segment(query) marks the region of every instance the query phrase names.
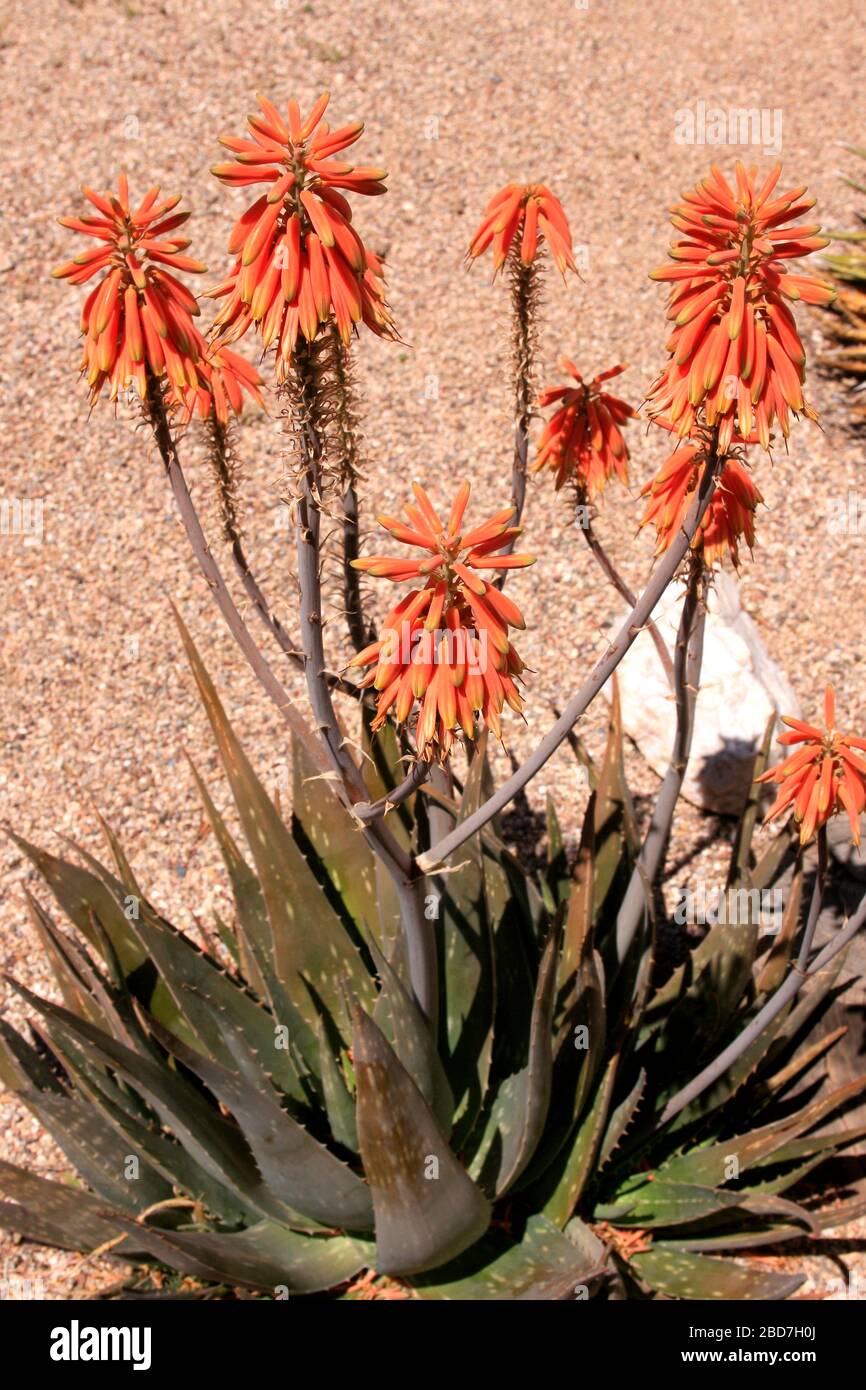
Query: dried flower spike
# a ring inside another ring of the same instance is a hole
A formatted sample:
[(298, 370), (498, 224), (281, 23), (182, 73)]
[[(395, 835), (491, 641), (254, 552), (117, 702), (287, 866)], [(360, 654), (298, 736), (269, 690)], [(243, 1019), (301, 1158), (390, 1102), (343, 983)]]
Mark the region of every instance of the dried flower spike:
[(215, 322), (222, 342), (236, 341), (254, 322), (260, 330), (265, 349), (276, 343), (283, 377), (300, 334), (310, 342), (332, 317), (345, 342), (361, 321), (380, 337), (393, 335), (393, 321), (384, 300), (381, 264), (365, 247), (352, 222), (352, 209), (344, 194), (378, 195), (386, 192), (384, 169), (358, 166), (333, 158), (356, 142), (364, 127), (359, 121), (332, 131), (322, 119), (329, 100), (327, 92), (318, 98), (306, 119), (302, 119), (297, 102), (290, 100), (285, 119), (267, 98), (257, 96), (261, 113), (248, 116), (249, 138), (222, 135), (219, 140), (234, 156), (234, 162), (215, 165), (211, 171), (223, 182), (235, 188), (264, 182), (269, 187), (236, 221), (227, 249), (238, 258), (229, 276), (208, 292), (210, 297), (227, 299)]
[(374, 728), (382, 726), (390, 710), (399, 724), (407, 720), (416, 702), (421, 702), (415, 737), (419, 755), (429, 761), (448, 756), (456, 727), (468, 738), (476, 737), (476, 717), (499, 738), (501, 732), (500, 715), (504, 704), (521, 713), (523, 703), (515, 682), (525, 667), (508, 637), (509, 627), (526, 627), (519, 607), (492, 584), (487, 583), (477, 571), (526, 567), (534, 562), (535, 556), (499, 552), (514, 541), (521, 528), (508, 525), (515, 512), (511, 506), (470, 531), (463, 530), (463, 520), (470, 493), (470, 483), (461, 484), (446, 524), (441, 520), (424, 489), (414, 484), (415, 504), (405, 506), (408, 524), (386, 515), (377, 520), (396, 540), (428, 552), (420, 559), (371, 556), (353, 561), (356, 569), (395, 581), (423, 578), (423, 587), (413, 589), (387, 614), (380, 639), (358, 654), (349, 665), (373, 668), (360, 684), (380, 691)]
[(468, 259), (476, 259), (492, 246), (494, 272), (504, 265), (512, 246), (523, 264), (528, 265), (535, 261), (543, 241), (547, 242), (555, 263), (562, 274), (568, 269), (576, 272), (570, 228), (561, 203), (544, 184), (523, 185), (509, 184), (497, 193), (488, 204), (484, 217), (469, 246)]
[(720, 423), (720, 447), (724, 450), (733, 442), (758, 442), (767, 450), (775, 420), (786, 438), (789, 432), (789, 411), (817, 418), (804, 399), (805, 353), (788, 301), (825, 305), (833, 299), (832, 286), (814, 275), (790, 274), (785, 263), (828, 245), (818, 225), (797, 221), (815, 206), (803, 187), (775, 193), (782, 166), (778, 163), (759, 187), (756, 169), (747, 169), (737, 161), (735, 191), (716, 168), (670, 212), (673, 225), (683, 236), (669, 250), (673, 263), (652, 271), (652, 278), (671, 283), (668, 316), (675, 324), (667, 345), (671, 359), (649, 394), (649, 412), (658, 422), (683, 437), (691, 434), (702, 406), (707, 424)]
[(866, 739), (840, 733), (836, 727), (836, 708), (833, 687), (828, 685), (825, 692), (824, 707), (824, 729), (786, 716), (782, 721), (792, 731), (781, 736), (778, 742), (788, 745), (803, 745), (782, 763), (764, 773), (758, 781), (780, 783), (779, 795), (766, 816), (767, 823), (792, 806), (799, 827), (801, 844), (807, 844), (817, 828), (825, 825), (832, 815), (844, 810), (849, 817), (854, 845), (860, 845), (860, 817), (866, 805), (866, 761), (853, 750), (866, 753)]
[(545, 388), (539, 393), (538, 401), (541, 408), (558, 403), (558, 408), (545, 425), (533, 469), (537, 471), (546, 466), (554, 471), (557, 491), (568, 481), (574, 484), (581, 496), (591, 501), (601, 492), (609, 479), (615, 474), (624, 485), (628, 480), (628, 450), (620, 427), (635, 416), (635, 411), (624, 401), (602, 390), (602, 384), (626, 370), (623, 365), (618, 365), (598, 375), (586, 384), (572, 360), (562, 356), (559, 365), (577, 384)]

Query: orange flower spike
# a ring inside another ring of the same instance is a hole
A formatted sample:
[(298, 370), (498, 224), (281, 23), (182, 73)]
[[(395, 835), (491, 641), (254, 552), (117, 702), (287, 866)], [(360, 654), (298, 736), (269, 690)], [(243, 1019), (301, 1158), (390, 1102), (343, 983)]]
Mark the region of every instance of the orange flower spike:
[(555, 486), (558, 491), (567, 481), (573, 483), (581, 495), (591, 501), (600, 493), (614, 473), (625, 485), (628, 479), (628, 450), (620, 428), (637, 413), (626, 402), (601, 389), (603, 383), (624, 371), (625, 367), (618, 364), (585, 383), (573, 362), (562, 357), (559, 367), (574, 379), (575, 385), (548, 387), (539, 393), (539, 404), (543, 407), (557, 402), (558, 407), (547, 423), (541, 437), (533, 471), (549, 466), (555, 475)]
[(481, 223), (469, 245), (466, 258), (474, 261), (492, 246), (494, 273), (501, 269), (512, 250), (524, 265), (532, 264), (539, 254), (541, 246), (545, 241), (558, 270), (564, 275), (566, 270), (577, 272), (570, 229), (560, 202), (545, 185), (537, 184), (524, 185), (508, 184), (490, 200)]
[[(648, 412), (658, 423), (686, 438), (692, 432), (703, 406), (710, 421), (719, 423), (722, 442), (756, 442), (769, 449), (774, 422), (788, 435), (788, 410), (815, 418), (802, 395), (806, 355), (786, 300), (827, 305), (833, 298), (832, 286), (815, 275), (790, 276), (786, 263), (829, 244), (814, 224), (788, 226), (814, 205), (812, 200), (800, 201), (805, 189), (794, 189), (770, 200), (762, 189), (776, 186), (782, 166), (777, 166), (759, 190), (755, 170), (736, 163), (734, 192), (716, 167), (672, 212), (671, 220), (680, 236), (668, 252), (674, 264), (653, 271), (651, 278), (671, 284), (669, 314), (675, 324), (667, 345), (671, 360), (648, 394)], [(733, 391), (725, 387), (731, 378), (739, 384)], [(741, 387), (748, 382), (749, 398)]]
[(758, 780), (780, 784), (779, 794), (765, 817), (765, 822), (771, 821), (793, 806), (795, 820), (799, 823), (801, 844), (808, 843), (817, 828), (823, 827), (833, 815), (843, 811), (848, 814), (854, 844), (860, 846), (860, 818), (866, 806), (866, 762), (856, 750), (866, 751), (866, 739), (841, 733), (836, 726), (836, 701), (832, 686), (828, 685), (824, 693), (824, 729), (790, 717), (782, 717), (790, 731), (778, 739), (784, 745), (800, 745), (796, 751), (775, 767), (766, 771)]
[(355, 569), (390, 579), (421, 578), (424, 586), (394, 609), (383, 625), (389, 640), (366, 648), (349, 665), (371, 667), (361, 684), (380, 691), (374, 727), (380, 727), (390, 711), (399, 723), (408, 720), (417, 702), (421, 702), (416, 728), (418, 754), (426, 760), (443, 759), (451, 749), (456, 728), (467, 737), (476, 737), (476, 716), (499, 737), (499, 714), (505, 702), (517, 711), (523, 707), (513, 679), (523, 671), (523, 663), (509, 640), (509, 627), (525, 627), (523, 616), (515, 603), (483, 579), (477, 570), (509, 562), (517, 567), (534, 562), (533, 556), (494, 553), (512, 542), (520, 529), (509, 526), (515, 508), (506, 508), (478, 527), (460, 534), (470, 494), (469, 482), (460, 485), (445, 524), (424, 488), (413, 484), (414, 502), (406, 505), (407, 524), (392, 516), (379, 516), (379, 523), (396, 539), (426, 553), (420, 560), (369, 556), (353, 561)]
[[(763, 499), (744, 464), (735, 457), (727, 457), (724, 462), (714, 494), (692, 543), (692, 549), (701, 552), (705, 563), (711, 567), (728, 553), (736, 567), (739, 557), (738, 541), (743, 537), (750, 548), (755, 544), (754, 513)], [(701, 444), (688, 444), (676, 450), (653, 478), (643, 487), (641, 495), (649, 499), (639, 527), (654, 523), (658, 539), (655, 554), (660, 554), (669, 547), (675, 535), (679, 534), (694, 499), (706, 453)]]
[(228, 278), (208, 292), (213, 297), (228, 297), (216, 321), (222, 343), (236, 340), (253, 323), (259, 328), (265, 348), (278, 342), (277, 375), (284, 380), (299, 334), (310, 341), (318, 335), (321, 325), (333, 318), (345, 342), (362, 321), (378, 336), (394, 336), (393, 320), (384, 299), (384, 281), (379, 262), (366, 248), (351, 224), (352, 210), (342, 191), (368, 196), (385, 192), (386, 171), (334, 160), (329, 157), (355, 143), (364, 129), (360, 122), (333, 132), (321, 121), (329, 101), (327, 92), (317, 99), (305, 120), (296, 101), (289, 101), (285, 120), (267, 97), (256, 97), (262, 113), (248, 116), (249, 139), (223, 135), (219, 140), (235, 157), (236, 163), (214, 165), (212, 173), (231, 187), (265, 183), (269, 187), (236, 222), (227, 247), (238, 259)]
[[(199, 313), (196, 298), (166, 267), (189, 273), (204, 273), (205, 266), (182, 253), (190, 241), (172, 234), (190, 216), (187, 211), (167, 217), (180, 200), (177, 196), (156, 205), (159, 188), (152, 188), (135, 211), (131, 213), (127, 178), (120, 173), (117, 192), (101, 194), (83, 186), (83, 194), (101, 215), (58, 219), (64, 228), (95, 238), (100, 245), (54, 270), (53, 275), (79, 286), (103, 270), (108, 272), (87, 297), (82, 311), (80, 328), (84, 337), (82, 368), (94, 402), (107, 384), (111, 400), (134, 385), (142, 397), (146, 393), (147, 373), (159, 377), (168, 372), (176, 401), (183, 385), (197, 383), (196, 367), (204, 342), (191, 320)], [(148, 319), (157, 334), (148, 333)]]

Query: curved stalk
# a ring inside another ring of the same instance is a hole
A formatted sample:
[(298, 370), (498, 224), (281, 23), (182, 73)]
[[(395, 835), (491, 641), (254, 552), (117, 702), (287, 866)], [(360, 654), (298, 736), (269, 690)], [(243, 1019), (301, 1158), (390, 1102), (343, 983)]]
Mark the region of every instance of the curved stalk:
[[(322, 426), (323, 404), (319, 387), (316, 346), (300, 342), (293, 358), (294, 398), (292, 405), (296, 431), (298, 469), (296, 509), (297, 525), (297, 552), (301, 631), (308, 695), (315, 720), (332, 768), (338, 773), (350, 804), (366, 801), (367, 793), (360, 771), (345, 747), (325, 675), (325, 659), (323, 635), (323, 602), (320, 579), (320, 501), (322, 493)], [(421, 887), (411, 856), (401, 848), (384, 824), (374, 820), (363, 832), (391, 876), (399, 896), (406, 942), (411, 985), (419, 1006), (436, 1032), (438, 1008), (438, 980), (435, 940), (430, 925), (424, 917)]]
[(650, 581), (617, 635), (586, 681), (567, 704), (560, 717), (526, 760), (476, 811), (416, 861), (422, 872), (429, 873), (438, 870), (446, 859), (508, 804), (537, 773), (553, 754), (609, 678), (646, 623), (661, 596), (674, 576), (688, 550), (713, 494), (720, 466), (716, 431), (713, 438), (696, 494), (680, 533), (664, 554)]
[(807, 979), (820, 971), (842, 950), (866, 921), (866, 894), (862, 899), (856, 913), (830, 943), (809, 963), (809, 957), (821, 909), (828, 873), (828, 856), (826, 826), (821, 826), (818, 833), (818, 867), (808, 916), (798, 956), (786, 979), (742, 1033), (688, 1084), (669, 1101), (659, 1120), (659, 1128), (669, 1122), (721, 1077), (743, 1054), (781, 1011), (797, 994)]
[(294, 734), (305, 746), (319, 772), (328, 771), (328, 765), (312, 732), (254, 641), (236, 606), (206, 539), (183, 473), (169, 423), (162, 385), (149, 373), (145, 403), (146, 413), (171, 486), (179, 514), (196, 560), (229, 629), (261, 685), (280, 711)]
[(675, 653), (674, 684), (676, 703), (676, 728), (670, 764), (662, 783), (649, 828), (633, 871), (616, 921), (616, 953), (619, 966), (625, 960), (645, 912), (646, 892), (652, 888), (661, 863), (685, 775), (693, 736), (695, 712), (703, 653), (708, 575), (701, 557), (692, 551), (688, 583), (680, 621)]
[[(275, 639), (283, 652), (300, 672), (304, 670), (304, 660), (296, 642), (274, 614), (252, 570), (243, 546), (232, 487), (231, 472), (228, 461), (229, 438), (227, 428), (213, 417), (209, 422), (211, 438), (210, 459), (217, 481), (220, 498), (220, 513), (224, 538), (230, 547), (234, 566), (246, 593), (259, 617)], [(329, 687), (358, 699), (363, 697), (363, 692), (336, 674), (327, 672)]]
[[(589, 518), (585, 525), (581, 527), (589, 548), (606, 577), (630, 608), (634, 608), (637, 601), (633, 592), (618, 572), (592, 527), (592, 523)], [(666, 643), (654, 620), (650, 619), (646, 625), (653, 641), (670, 687), (674, 690), (674, 666)]]

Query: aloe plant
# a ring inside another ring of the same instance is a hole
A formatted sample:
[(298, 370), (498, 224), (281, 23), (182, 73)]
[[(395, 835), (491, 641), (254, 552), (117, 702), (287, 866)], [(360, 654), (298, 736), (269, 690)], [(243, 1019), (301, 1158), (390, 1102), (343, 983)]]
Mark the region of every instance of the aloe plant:
[[(67, 1186), (0, 1165), (3, 1224), (35, 1240), (108, 1253), (115, 1259), (274, 1295), (323, 1293), (351, 1299), (357, 1286), (426, 1299), (543, 1299), (650, 1294), (689, 1298), (779, 1298), (800, 1280), (736, 1264), (729, 1255), (803, 1236), (843, 1213), (792, 1201), (787, 1189), (859, 1135), (817, 1127), (866, 1089), (866, 1079), (816, 1095), (815, 1068), (837, 1037), (800, 1045), (837, 990), (842, 953), (810, 973), (809, 989), (782, 1011), (720, 1080), (667, 1121), (664, 1113), (686, 1077), (759, 1011), (784, 971), (795, 940), (789, 924), (764, 952), (757, 927), (717, 925), (659, 988), (651, 984), (657, 920), (617, 967), (615, 886), (637, 851), (616, 702), (573, 873), (565, 867), (552, 803), (549, 866), (538, 880), (527, 877), (492, 825), (473, 843), (458, 869), (431, 881), (428, 905), (438, 925), (441, 1014), (437, 1047), (411, 991), (396, 903), (348, 811), (295, 744), (291, 823), (284, 821), (244, 753), (192, 640), (181, 631), (247, 844), (239, 848), (199, 773), (194, 776), (234, 894), (234, 920), (215, 923), (213, 949), (202, 950), (151, 907), (109, 826), (110, 867), (81, 850), (68, 861), (19, 839), (67, 919), (65, 932), (34, 899), (30, 911), (64, 1002), (52, 1003), (15, 986), (37, 1016), (30, 1041), (2, 1023), (0, 1074), (54, 1137), (87, 1186)], [(754, 862), (752, 802), (731, 862), (731, 885), (767, 884), (782, 863), (778, 845)], [(384, 795), (399, 780), (399, 747), (391, 730), (368, 736), (370, 796)], [(483, 745), (456, 800), (437, 793), (436, 805), (458, 821), (472, 811), (491, 782)], [(425, 844), (433, 794), (418, 791), (400, 805), (400, 832), (408, 846)]]
[[(239, 845), (218, 807), (223, 798), (192, 770), (234, 897), (233, 915), (196, 943), (153, 908), (107, 822), (108, 865), (79, 848), (66, 860), (18, 838), (67, 920), (64, 929), (35, 898), (29, 907), (62, 1003), (13, 984), (34, 1017), (25, 1035), (0, 1020), (0, 1075), (63, 1148), (81, 1183), (57, 1184), (0, 1164), (0, 1221), (27, 1237), (124, 1261), (136, 1282), (168, 1269), (207, 1286), (352, 1299), (783, 1298), (800, 1281), (732, 1258), (844, 1220), (826, 1167), (806, 1201), (792, 1190), (860, 1133), (826, 1126), (866, 1089), (866, 1075), (825, 1095), (818, 1067), (839, 1036), (811, 1032), (838, 992), (845, 947), (866, 920), (866, 900), (821, 950), (813, 946), (828, 874), (826, 821), (846, 810), (855, 840), (866, 799), (866, 740), (837, 729), (832, 691), (827, 691), (824, 729), (787, 719), (795, 754), (768, 770), (769, 726), (732, 851), (727, 888), (749, 907), (719, 918), (674, 970), (656, 960), (672, 926), (656, 893), (692, 743), (712, 566), (753, 538), (758, 491), (746, 470), (746, 453), (789, 435), (792, 417), (816, 415), (802, 394), (806, 359), (787, 300), (826, 303), (826, 283), (782, 268), (826, 244), (813, 226), (789, 227), (812, 204), (738, 164), (733, 189), (716, 167), (672, 214), (681, 241), (653, 277), (670, 283), (668, 363), (651, 392), (651, 419), (680, 442), (645, 492), (658, 560), (642, 594), (632, 595), (593, 528), (586, 537), (602, 571), (631, 608), (619, 632), (526, 759), (495, 786), (486, 740), (500, 736), (505, 705), (520, 713), (523, 664), (508, 635), (525, 621), (504, 583), (536, 557), (515, 550), (526, 497), (543, 258), (577, 271), (565, 209), (546, 184), (508, 185), (493, 198), (468, 253), (508, 268), (514, 322), (512, 507), (465, 528), (470, 481), (460, 484), (446, 522), (419, 484), (403, 519), (378, 518), (410, 555), (361, 554), (361, 453), (350, 347), (361, 328), (395, 337), (382, 263), (356, 233), (347, 196), (383, 195), (385, 171), (331, 159), (360, 139), (361, 123), (330, 129), (324, 94), (306, 116), (260, 97), (246, 137), (221, 137), (235, 159), (213, 170), (229, 186), (268, 185), (231, 230), (232, 270), (210, 295), (225, 301), (205, 338), (193, 324), (200, 304), (172, 271), (200, 273), (177, 229), (187, 217), (153, 187), (136, 208), (124, 174), (113, 192), (83, 191), (99, 215), (62, 221), (99, 244), (54, 272), (77, 286), (104, 272), (82, 308), (83, 369), (92, 397), (137, 391), (194, 555), (228, 629), (291, 733), (293, 784), (290, 809), (270, 797), (239, 741), (181, 617), (178, 630), (210, 724), (245, 843)], [(270, 353), (291, 455), (285, 490), (295, 520), (298, 638), (276, 619), (246, 551), (231, 414), (265, 382), (230, 346), (251, 329)], [(571, 385), (546, 389), (540, 403), (563, 402), (545, 435), (579, 518), (607, 479), (626, 476), (628, 404), (597, 388), (619, 368), (588, 380), (566, 359)], [(615, 669), (644, 626), (651, 630), (675, 697), (671, 762), (644, 831), (627, 786)], [(549, 799), (547, 865), (530, 875), (504, 840), (499, 815), (568, 739), (592, 787), (580, 826), (566, 824)], [(305, 678), (311, 721), (296, 707), (237, 606), (187, 485), (180, 450), (194, 414), (205, 423), (223, 540), (256, 621)], [(353, 656), (342, 675), (330, 666), (321, 575), (331, 517), (340, 520), (342, 599)], [(613, 689), (606, 752), (597, 765), (575, 728), (608, 681)], [(764, 939), (752, 898), (777, 885), (792, 859), (794, 878), (780, 932)], [(770, 815), (794, 814), (760, 858), (754, 849), (761, 785), (768, 777), (782, 784)], [(401, 596), (375, 632), (359, 574), (419, 585)], [(658, 599), (680, 579), (686, 591), (674, 653), (651, 624)], [(817, 837), (818, 864), (809, 906), (803, 900), (804, 847)]]

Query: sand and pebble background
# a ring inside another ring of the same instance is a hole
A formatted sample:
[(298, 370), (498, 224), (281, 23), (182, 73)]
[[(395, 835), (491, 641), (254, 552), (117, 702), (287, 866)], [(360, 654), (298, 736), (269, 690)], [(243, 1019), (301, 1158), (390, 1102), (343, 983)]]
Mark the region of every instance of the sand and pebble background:
[[(191, 251), (222, 277), (228, 231), (245, 199), (210, 176), (219, 132), (238, 131), (258, 89), (282, 105), (292, 93), (306, 106), (328, 87), (336, 120), (366, 119), (359, 159), (390, 169), (388, 196), (356, 201), (358, 228), (387, 257), (391, 298), (404, 343), (363, 340), (356, 357), (365, 413), (365, 515), (398, 510), (413, 477), (445, 502), (462, 476), (473, 479), (473, 515), (497, 509), (510, 493), (507, 298), (483, 262), (467, 272), (461, 256), (489, 195), (506, 180), (546, 180), (563, 201), (580, 249), (582, 281), (549, 274), (541, 333), (542, 381), (554, 380), (556, 355), (567, 351), (587, 375), (626, 360), (620, 393), (637, 405), (664, 359), (663, 289), (646, 279), (668, 246), (667, 205), (702, 175), (711, 155), (730, 171), (738, 153), (768, 169), (774, 152), (679, 144), (675, 134), (683, 107), (760, 107), (780, 134), (787, 183), (808, 184), (825, 227), (850, 226), (861, 199), (838, 176), (854, 163), (839, 142), (863, 142), (864, 31), (849, 0), (806, 0), (794, 10), (777, 0), (685, 0), (666, 8), (625, 0), (461, 1), (285, 0), (35, 0), (0, 6), (4, 157), (0, 180), (0, 282), (3, 292), (0, 497), (42, 501), (42, 536), (1, 535), (0, 817), (28, 837), (55, 849), (62, 834), (98, 849), (94, 805), (110, 818), (153, 901), (184, 929), (228, 906), (215, 848), (206, 833), (184, 752), (214, 778), (216, 761), (170, 616), (169, 599), (179, 605), (261, 774), (278, 785), (288, 757), (282, 728), (221, 625), (187, 548), (155, 452), (131, 411), (89, 407), (76, 376), (79, 297), (47, 272), (80, 248), (55, 218), (81, 209), (80, 182), (103, 188), (125, 167), (135, 194), (157, 181), (193, 206)], [(807, 386), (823, 426), (796, 425), (787, 451), (757, 465), (763, 497), (755, 556), (742, 562), (742, 598), (809, 712), (830, 678), (850, 727), (866, 725), (866, 485), (863, 444), (846, 431), (845, 387), (812, 371)], [(525, 545), (542, 559), (509, 583), (529, 622), (519, 647), (528, 665), (526, 723), (508, 722), (508, 752), (523, 755), (600, 652), (619, 607), (546, 479), (529, 485)], [(294, 600), (292, 544), (280, 498), (284, 463), (277, 419), (252, 409), (239, 428), (247, 544), (279, 614), (291, 625)], [(630, 430), (632, 487), (604, 499), (597, 528), (631, 584), (641, 586), (652, 562), (649, 537), (635, 537), (639, 486), (661, 461), (666, 440)], [(117, 1267), (0, 1238), (0, 1272), (8, 1297), (31, 1280), (46, 1297), (83, 1297), (115, 1279)], [(38, 990), (51, 988), (24, 911), (23, 890), (38, 885), (19, 851), (0, 841), (0, 965)], [(718, 882), (732, 826), (683, 807), (668, 862)], [(20, 1104), (0, 1095), (0, 1156), (56, 1178), (70, 1167)], [(553, 789), (572, 838), (586, 793), (572, 754), (560, 751), (529, 790), (532, 812)], [(207, 513), (210, 482), (194, 432), (183, 445), (188, 476)], [(840, 1273), (833, 1254), (809, 1255), (805, 1291), (824, 1291)], [(628, 767), (641, 808), (658, 783), (632, 749)], [(597, 701), (582, 726), (591, 748), (601, 747), (607, 711)], [(809, 354), (821, 348), (821, 315), (803, 310), (799, 319)], [(853, 499), (863, 524), (841, 531), (827, 522)], [(540, 821), (522, 818), (526, 853), (542, 847)], [(326, 631), (335, 665), (346, 655), (336, 616)], [(22, 1015), (9, 996), (0, 1005), (15, 1020)], [(287, 686), (302, 699), (298, 678), (286, 670)], [(844, 1260), (864, 1272), (862, 1254)]]

